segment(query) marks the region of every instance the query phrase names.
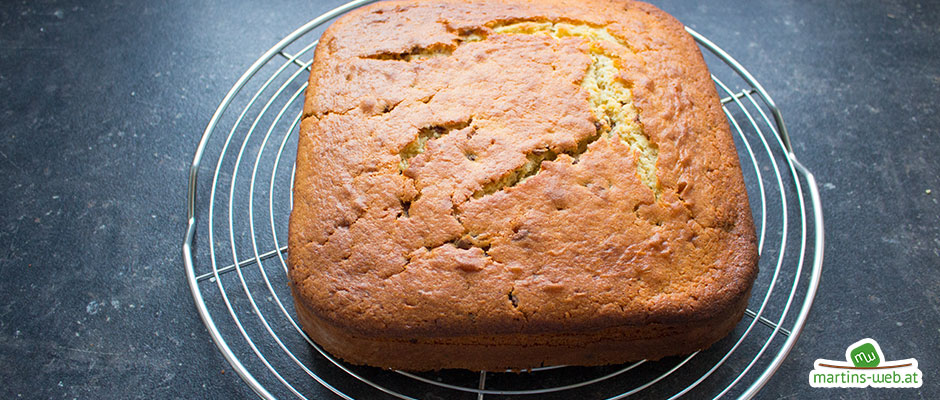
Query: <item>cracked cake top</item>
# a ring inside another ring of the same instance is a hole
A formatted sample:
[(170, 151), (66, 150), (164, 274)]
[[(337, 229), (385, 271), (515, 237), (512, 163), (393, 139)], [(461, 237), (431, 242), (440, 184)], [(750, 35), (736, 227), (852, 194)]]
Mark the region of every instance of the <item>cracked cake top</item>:
[(756, 273), (756, 248), (751, 215), (734, 146), (712, 82), (694, 42), (673, 18), (647, 4), (612, 2), (604, 13), (577, 1), (512, 2), (412, 1), (378, 3), (354, 11), (331, 26), (319, 41), (306, 96), (297, 160), (289, 238), (290, 278), (298, 300), (321, 318), (356, 333), (381, 337), (589, 331), (609, 327), (707, 318), (746, 294)]

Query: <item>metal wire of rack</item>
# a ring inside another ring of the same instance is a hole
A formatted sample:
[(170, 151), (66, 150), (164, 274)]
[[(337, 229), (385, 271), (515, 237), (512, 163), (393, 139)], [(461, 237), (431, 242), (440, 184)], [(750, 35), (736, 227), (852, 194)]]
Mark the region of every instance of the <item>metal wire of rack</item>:
[(306, 79), (320, 28), (341, 14), (375, 0), (356, 0), (325, 13), (294, 31), (260, 57), (231, 88), (208, 123), (191, 165), (187, 211), (188, 225), (182, 248), (186, 275), (199, 315), (224, 358), (256, 394), (267, 399), (282, 397), (315, 398), (331, 393), (343, 399), (383, 397), (405, 399), (430, 398), (595, 398), (620, 399), (642, 392), (648, 397), (752, 397), (765, 385), (796, 343), (812, 304), (821, 273), (824, 239), (821, 202), (814, 176), (795, 158), (781, 113), (759, 82), (735, 59), (699, 33), (686, 28), (705, 51), (716, 87), (723, 96), (723, 109), (733, 129), (759, 235), (760, 269), (745, 318), (731, 335), (707, 350), (682, 357), (595, 368), (556, 366), (506, 373), (455, 371), (412, 373), (348, 365), (328, 354), (306, 336), (296, 322), (286, 276), (286, 224), (290, 210), (297, 128), (300, 120)]

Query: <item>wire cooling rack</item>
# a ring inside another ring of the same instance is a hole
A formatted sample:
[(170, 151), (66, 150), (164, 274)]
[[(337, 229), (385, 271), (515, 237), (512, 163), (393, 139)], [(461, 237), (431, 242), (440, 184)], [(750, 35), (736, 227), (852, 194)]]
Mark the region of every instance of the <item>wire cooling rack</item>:
[(349, 365), (327, 354), (301, 331), (295, 316), (286, 276), (286, 240), (298, 127), (313, 50), (325, 24), (341, 14), (372, 1), (363, 0), (347, 3), (314, 19), (280, 41), (253, 64), (227, 93), (207, 126), (191, 165), (188, 201), (188, 226), (183, 245), (185, 272), (199, 314), (220, 351), (238, 375), (262, 398), (320, 398), (332, 395), (342, 398), (459, 399), (559, 399), (582, 398), (619, 399), (639, 393), (654, 398), (752, 397), (769, 380), (795, 344), (812, 304), (821, 272), (824, 236), (821, 206), (815, 178), (795, 157), (781, 114), (764, 88), (731, 56), (696, 31), (686, 29), (702, 47), (733, 130), (759, 236), (760, 270), (745, 317), (729, 336), (707, 350), (686, 356), (605, 367), (545, 367), (522, 372), (495, 373), (452, 370), (427, 373), (412, 373)]

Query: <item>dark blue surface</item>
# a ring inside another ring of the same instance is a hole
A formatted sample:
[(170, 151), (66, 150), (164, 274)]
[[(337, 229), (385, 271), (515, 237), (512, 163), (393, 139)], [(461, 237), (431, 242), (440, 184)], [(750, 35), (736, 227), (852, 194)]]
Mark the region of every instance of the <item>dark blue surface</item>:
[[(0, 4), (0, 172), (0, 260), (0, 398), (224, 398), (253, 396), (216, 350), (195, 311), (183, 274), (180, 247), (184, 230), (187, 171), (202, 131), (226, 91), (254, 60), (287, 33), (339, 3), (290, 2), (206, 4), (201, 2), (84, 4), (52, 1)], [(653, 2), (726, 49), (744, 64), (771, 93), (786, 118), (796, 153), (819, 179), (827, 225), (827, 258), (816, 305), (799, 343), (759, 397), (940, 398), (940, 256), (940, 118), (937, 113), (940, 83), (940, 9), (936, 2), (854, 1), (782, 1), (759, 4), (719, 1), (697, 6), (678, 1)], [(838, 358), (846, 346), (863, 337), (876, 338), (889, 359), (917, 357), (926, 382), (920, 390), (826, 390), (809, 388), (806, 378), (815, 358)]]

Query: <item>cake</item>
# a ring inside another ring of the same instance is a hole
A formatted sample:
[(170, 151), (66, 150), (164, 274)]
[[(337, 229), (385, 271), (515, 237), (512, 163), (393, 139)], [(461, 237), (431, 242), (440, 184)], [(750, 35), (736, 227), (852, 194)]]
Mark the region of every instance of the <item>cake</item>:
[(453, 368), (480, 370), (526, 369), (546, 365), (602, 365), (685, 354), (704, 349), (730, 333), (743, 316), (758, 266), (755, 233), (736, 150), (715, 88), (698, 47), (677, 20), (649, 4), (630, 1), (406, 0), (376, 3), (347, 13), (328, 28), (317, 45), (301, 121), (289, 232), (289, 277), (299, 322), (307, 334), (326, 351), (350, 363), (414, 371)]

